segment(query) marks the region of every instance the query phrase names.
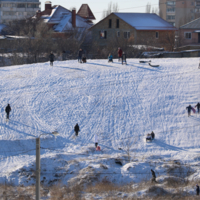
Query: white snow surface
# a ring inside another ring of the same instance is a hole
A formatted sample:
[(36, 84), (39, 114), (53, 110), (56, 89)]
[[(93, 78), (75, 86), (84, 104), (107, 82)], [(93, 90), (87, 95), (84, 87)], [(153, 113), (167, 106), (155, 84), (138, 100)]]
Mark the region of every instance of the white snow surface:
[[(158, 178), (163, 179), (166, 174), (166, 168), (171, 160), (177, 160), (183, 164), (184, 170), (191, 166), (194, 172), (189, 178), (199, 178), (199, 172), (198, 161), (200, 157), (200, 137), (199, 133), (200, 123), (200, 115), (192, 114), (191, 118), (187, 116), (186, 107), (190, 104), (194, 107), (200, 99), (200, 69), (198, 69), (199, 58), (188, 58), (172, 59), (151, 59), (152, 64), (159, 64), (160, 68), (153, 68), (146, 64), (141, 64), (138, 59), (127, 59), (128, 65), (122, 65), (114, 59), (114, 63), (110, 63), (106, 60), (87, 60), (87, 64), (79, 64), (77, 60), (67, 61), (55, 61), (53, 68), (46, 63), (6, 67), (0, 68), (0, 89), (1, 93), (0, 100), (1, 107), (0, 138), (1, 147), (0, 154), (0, 183), (11, 182), (16, 185), (30, 185), (36, 183), (33, 174), (35, 167), (35, 142), (37, 137), (44, 133), (50, 133), (56, 130), (60, 133), (56, 138), (50, 135), (41, 136), (41, 180), (48, 185), (60, 179), (64, 183), (73, 183), (77, 178), (84, 179), (88, 176), (94, 181), (97, 174), (99, 179), (107, 178), (111, 181), (117, 183), (139, 182), (145, 178), (151, 178), (150, 169), (154, 169)], [(145, 143), (145, 135), (151, 131), (155, 132), (155, 140), (151, 143)], [(131, 146), (131, 163), (127, 162), (125, 150), (127, 141)], [(5, 120), (5, 108), (8, 102), (12, 109), (9, 122)], [(102, 151), (96, 153), (94, 143), (94, 134), (98, 134), (98, 141)], [(79, 137), (75, 138), (74, 127), (77, 122), (80, 127)], [(120, 160), (123, 166), (116, 164), (115, 159)]]

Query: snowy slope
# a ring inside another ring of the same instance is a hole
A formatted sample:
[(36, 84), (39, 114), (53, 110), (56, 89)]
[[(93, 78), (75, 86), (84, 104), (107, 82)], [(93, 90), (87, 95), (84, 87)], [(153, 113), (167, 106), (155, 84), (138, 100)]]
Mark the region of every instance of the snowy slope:
[[(156, 159), (172, 160), (177, 159), (185, 163), (195, 163), (200, 151), (200, 137), (199, 133), (200, 123), (200, 115), (194, 114), (188, 118), (186, 108), (190, 103), (193, 107), (200, 99), (200, 84), (198, 64), (198, 58), (182, 59), (153, 59), (151, 64), (159, 64), (160, 68), (153, 68), (146, 64), (140, 64), (138, 59), (128, 59), (128, 65), (122, 65), (116, 61), (109, 63), (105, 60), (90, 60), (85, 64), (80, 64), (75, 61), (54, 62), (54, 67), (50, 67), (48, 63), (44, 63), (0, 68), (0, 89), (1, 93), (0, 100), (1, 113), (0, 126), (0, 169), (0, 182), (11, 181), (16, 184), (34, 184), (34, 179), (27, 180), (19, 170), (31, 171), (35, 169), (35, 138), (44, 133), (50, 133), (56, 129), (60, 134), (57, 138), (47, 135), (41, 137), (41, 165), (42, 173), (51, 180), (53, 175), (60, 170), (61, 174), (68, 173), (61, 177), (65, 183), (75, 177), (77, 173), (89, 166), (98, 171), (101, 167), (101, 163), (107, 164), (109, 173), (115, 172), (123, 174), (127, 170), (126, 161), (123, 167), (115, 166), (113, 158), (124, 154), (118, 148), (124, 149), (124, 143), (131, 142), (132, 154), (138, 159), (143, 158), (153, 160), (152, 156), (157, 156)], [(95, 153), (92, 148), (94, 147), (94, 134), (98, 134), (100, 139), (99, 143), (103, 151), (102, 153)], [(155, 131), (156, 139), (152, 144), (144, 142), (145, 134)], [(12, 109), (9, 123), (5, 119), (5, 106), (10, 103)], [(73, 127), (77, 122), (80, 126), (81, 131), (78, 138), (74, 138)], [(152, 166), (140, 161), (136, 164), (141, 170), (146, 168), (148, 173)], [(129, 176), (124, 181), (130, 181), (134, 177)], [(105, 163), (100, 157), (109, 158)], [(75, 159), (79, 162), (78, 166), (73, 163)], [(198, 172), (195, 176), (199, 176)]]

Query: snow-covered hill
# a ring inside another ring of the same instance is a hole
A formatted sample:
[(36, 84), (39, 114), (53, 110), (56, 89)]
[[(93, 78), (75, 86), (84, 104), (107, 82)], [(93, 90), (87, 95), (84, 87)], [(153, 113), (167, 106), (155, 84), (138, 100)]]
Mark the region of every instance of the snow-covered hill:
[[(56, 130), (61, 134), (56, 138), (46, 135), (41, 137), (41, 179), (45, 184), (50, 184), (61, 179), (64, 183), (72, 183), (78, 180), (83, 182), (94, 181), (107, 177), (111, 181), (118, 183), (134, 181), (138, 182), (151, 177), (150, 168), (154, 169), (159, 176), (166, 176), (164, 165), (172, 160), (179, 160), (184, 167), (184, 170), (196, 164), (200, 156), (200, 115), (192, 114), (191, 118), (187, 116), (186, 108), (190, 103), (193, 107), (200, 99), (200, 69), (198, 69), (199, 58), (184, 58), (182, 59), (153, 59), (151, 64), (160, 64), (159, 68), (152, 68), (147, 64), (140, 64), (138, 59), (128, 59), (128, 65), (122, 65), (114, 59), (114, 63), (109, 63), (105, 60), (90, 60), (85, 64), (80, 64), (74, 61), (55, 62), (53, 67), (49, 67), (49, 63), (44, 63), (0, 68), (0, 105), (1, 109), (0, 130), (0, 182), (11, 182), (17, 185), (29, 185), (35, 182), (34, 172), (35, 168), (35, 140), (41, 133), (50, 133)], [(98, 134), (102, 152), (94, 152), (94, 134)], [(155, 131), (155, 141), (151, 143), (145, 143), (145, 134)], [(5, 119), (5, 107), (9, 102), (12, 109), (9, 123)], [(73, 128), (77, 122), (80, 126), (81, 131), (75, 139)], [(127, 159), (127, 143), (131, 150), (131, 164)], [(196, 171), (191, 178), (199, 177), (198, 168), (192, 168)], [(124, 166), (115, 163), (116, 159), (120, 160)]]

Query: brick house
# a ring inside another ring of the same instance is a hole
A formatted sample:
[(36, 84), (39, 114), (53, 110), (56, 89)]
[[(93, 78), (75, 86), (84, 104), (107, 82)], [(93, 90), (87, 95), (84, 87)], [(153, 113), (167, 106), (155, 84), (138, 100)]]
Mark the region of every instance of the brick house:
[(181, 26), (179, 29), (179, 36), (180, 46), (200, 46), (200, 18), (199, 18), (197, 19), (196, 19), (186, 24)]
[(111, 39), (115, 38), (125, 40), (130, 40), (134, 41), (134, 44), (146, 44), (160, 46), (163, 42), (163, 40), (167, 33), (174, 33), (176, 30), (176, 28), (155, 14), (145, 13), (111, 13), (111, 14), (93, 26), (89, 29), (92, 33), (93, 40), (97, 42), (101, 46), (106, 46)]

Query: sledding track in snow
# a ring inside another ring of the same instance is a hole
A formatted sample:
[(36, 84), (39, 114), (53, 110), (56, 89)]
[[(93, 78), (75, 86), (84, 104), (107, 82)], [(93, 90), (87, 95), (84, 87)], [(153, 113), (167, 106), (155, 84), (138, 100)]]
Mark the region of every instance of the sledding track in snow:
[[(85, 64), (80, 64), (75, 61), (71, 61), (55, 62), (54, 67), (50, 67), (48, 63), (42, 63), (27, 65), (0, 68), (0, 88), (1, 94), (0, 98), (1, 114), (0, 129), (1, 149), (0, 156), (4, 157), (15, 155), (6, 151), (24, 151), (35, 148), (35, 138), (42, 133), (47, 133), (57, 130), (60, 134), (56, 141), (51, 140), (48, 136), (44, 136), (41, 145), (44, 147), (51, 147), (73, 152), (80, 150), (80, 147), (93, 144), (93, 137), (95, 133), (99, 134), (100, 141), (100, 145), (107, 147), (114, 153), (121, 146), (123, 141), (132, 141), (137, 152), (142, 154), (153, 153), (161, 155), (170, 152), (171, 156), (175, 155), (180, 151), (188, 151), (191, 149), (196, 149), (200, 147), (200, 137), (199, 133), (200, 123), (200, 115), (194, 114), (188, 119), (185, 108), (190, 104), (193, 106), (200, 100), (200, 71), (198, 68), (198, 58), (185, 58), (181, 59), (154, 59), (153, 63), (159, 64), (160, 68), (152, 68), (147, 64), (140, 64), (138, 59), (128, 59), (128, 65), (122, 65), (114, 60), (114, 63), (107, 63), (107, 60), (90, 60)], [(2, 161), (0, 166), (5, 167), (6, 165), (17, 166), (34, 160), (34, 152), (28, 153), (24, 156), (20, 156), (16, 158), (7, 158), (7, 162)], [(151, 144), (144, 143), (144, 136), (152, 131), (156, 134), (156, 141)], [(12, 108), (10, 123), (6, 123), (4, 109), (8, 102)], [(78, 138), (74, 139), (73, 127), (78, 121), (81, 131)], [(26, 159), (29, 154), (31, 159)], [(45, 150), (41, 153), (45, 156)]]

